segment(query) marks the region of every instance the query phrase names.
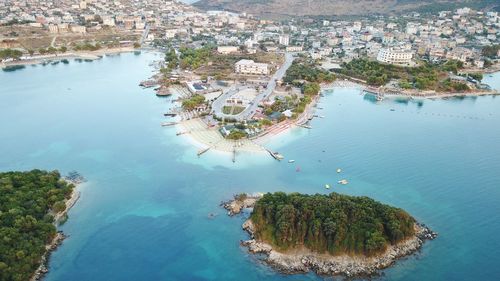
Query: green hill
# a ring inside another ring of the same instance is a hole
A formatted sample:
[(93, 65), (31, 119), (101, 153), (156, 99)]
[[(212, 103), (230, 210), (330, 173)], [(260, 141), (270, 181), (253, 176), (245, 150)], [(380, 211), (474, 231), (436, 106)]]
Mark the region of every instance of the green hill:
[(305, 195), (296, 193), (288, 194), (280, 192), (266, 194), (257, 201), (250, 218), (255, 226), (254, 234), (257, 239), (268, 243), (277, 249), (284, 251), (302, 246), (316, 252), (323, 253), (327, 252), (333, 255), (344, 254), (354, 254), (373, 255), (384, 251), (388, 245), (397, 243), (415, 234), (415, 220), (403, 210), (383, 204), (367, 197), (356, 197), (332, 193), (328, 195)]

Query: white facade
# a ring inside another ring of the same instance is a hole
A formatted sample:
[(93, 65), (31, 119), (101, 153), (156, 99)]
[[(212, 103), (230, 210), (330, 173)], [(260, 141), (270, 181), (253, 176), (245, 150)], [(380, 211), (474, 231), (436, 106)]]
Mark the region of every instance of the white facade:
[(413, 52), (409, 50), (405, 50), (398, 48), (384, 48), (380, 49), (378, 54), (377, 59), (379, 62), (398, 65), (410, 65), (413, 57)]
[(290, 37), (287, 35), (280, 35), (279, 38), (279, 44), (284, 46), (288, 46), (290, 41)]
[(217, 52), (221, 54), (228, 54), (238, 52), (238, 47), (234, 46), (218, 46), (217, 48)]
[(235, 72), (239, 74), (248, 74), (261, 75), (265, 75), (269, 74), (268, 64), (264, 63), (257, 63), (252, 60), (246, 60), (245, 59), (238, 61), (235, 65)]

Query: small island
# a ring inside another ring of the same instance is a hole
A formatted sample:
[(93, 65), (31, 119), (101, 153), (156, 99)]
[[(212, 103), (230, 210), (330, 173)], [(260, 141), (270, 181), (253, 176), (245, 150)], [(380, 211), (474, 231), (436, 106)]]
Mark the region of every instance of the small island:
[(64, 179), (58, 171), (50, 171), (33, 170), (26, 172), (0, 172), (0, 238), (0, 280), (39, 280), (47, 271), (46, 265), (49, 252), (57, 248), (66, 236), (62, 232), (58, 231), (56, 226), (63, 223), (67, 218), (67, 211), (75, 204), (80, 194), (75, 190), (75, 185), (85, 181), (78, 173), (74, 172)]
[(343, 195), (337, 193), (308, 195), (296, 193), (288, 194), (281, 192), (253, 196), (242, 194), (235, 196), (234, 200), (222, 204), (231, 215), (237, 214), (244, 208), (253, 208), (249, 218), (242, 226), (250, 235), (251, 239), (240, 243), (248, 248), (251, 253), (264, 254), (264, 261), (279, 271), (285, 273), (296, 273), (312, 271), (322, 275), (368, 276), (377, 274), (380, 269), (387, 268), (400, 258), (414, 253), (421, 248), (425, 240), (432, 240), (438, 235), (424, 225), (419, 223), (404, 210), (383, 204), (367, 197), (359, 197)]

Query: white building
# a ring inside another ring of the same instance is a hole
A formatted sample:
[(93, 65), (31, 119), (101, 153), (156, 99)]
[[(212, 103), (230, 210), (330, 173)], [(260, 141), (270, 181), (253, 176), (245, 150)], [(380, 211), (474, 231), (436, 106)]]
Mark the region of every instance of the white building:
[(235, 64), (235, 72), (239, 74), (250, 74), (261, 75), (265, 75), (269, 74), (268, 64), (264, 63), (257, 63), (252, 60), (250, 60), (242, 59)]
[(238, 47), (234, 46), (218, 46), (217, 48), (217, 52), (221, 54), (227, 54), (234, 53), (238, 52)]
[(378, 61), (384, 63), (409, 66), (411, 64), (413, 56), (413, 51), (399, 48), (383, 48), (379, 50), (379, 52), (377, 58)]
[(280, 35), (279, 38), (279, 44), (284, 46), (288, 46), (290, 41), (290, 39), (289, 35), (283, 34), (285, 35)]
[(287, 48), (286, 46), (286, 51), (289, 52), (300, 52), (304, 49), (303, 48), (302, 46), (288, 46)]

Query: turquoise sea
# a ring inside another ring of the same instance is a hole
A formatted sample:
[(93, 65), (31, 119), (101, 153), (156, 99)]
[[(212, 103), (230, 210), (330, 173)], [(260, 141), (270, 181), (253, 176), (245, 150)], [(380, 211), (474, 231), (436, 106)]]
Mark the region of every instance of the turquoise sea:
[[(325, 193), (324, 184), (333, 184), (333, 191), (355, 195), (364, 195), (403, 208), (441, 235), (435, 240), (427, 243), (419, 254), (400, 261), (393, 267), (383, 272), (379, 280), (500, 280), (500, 97), (457, 98), (445, 100), (387, 100), (377, 103), (353, 89), (339, 89), (326, 93), (321, 100), (319, 114), (326, 118), (312, 120), (313, 130), (296, 129), (281, 136), (267, 145), (297, 162), (293, 164), (274, 161), (267, 155), (238, 155), (234, 164), (229, 155), (210, 152), (200, 158), (195, 157), (197, 149), (185, 143), (185, 139), (176, 136), (174, 128), (162, 128), (160, 124), (172, 103), (169, 98), (157, 98), (151, 90), (142, 90), (137, 84), (152, 74), (149, 63), (162, 55), (144, 53), (110, 56), (94, 62), (71, 61), (67, 64), (29, 66), (10, 72), (0, 71), (0, 170), (59, 169), (63, 174), (76, 169), (89, 180), (80, 187), (82, 195), (62, 229), (69, 237), (51, 257), (48, 281), (65, 280), (323, 280), (314, 274), (285, 276), (275, 272), (246, 252), (238, 243), (247, 236), (241, 229), (243, 217), (228, 218), (219, 206), (220, 202), (239, 192), (294, 191), (309, 193)], [(500, 73), (486, 77), (487, 82), (500, 90)], [(335, 182), (342, 178), (349, 179), (349, 186), (339, 186)], [(218, 213), (216, 219), (208, 219), (208, 213)], [(336, 174), (337, 167), (344, 169), (341, 175)]]

